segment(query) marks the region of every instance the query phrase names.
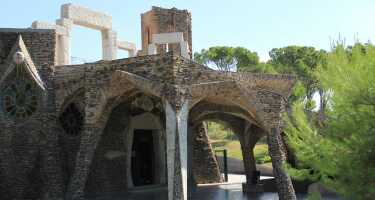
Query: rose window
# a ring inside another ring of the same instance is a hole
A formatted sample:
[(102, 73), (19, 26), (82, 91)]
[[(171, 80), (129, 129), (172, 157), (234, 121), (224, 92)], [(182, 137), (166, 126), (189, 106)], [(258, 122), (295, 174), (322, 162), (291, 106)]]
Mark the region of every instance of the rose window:
[(2, 93), (1, 100), (3, 112), (7, 115), (14, 118), (19, 119), (25, 119), (31, 116), (36, 112), (38, 105), (38, 95), (35, 84), (25, 78), (24, 80), (16, 80), (4, 88)]

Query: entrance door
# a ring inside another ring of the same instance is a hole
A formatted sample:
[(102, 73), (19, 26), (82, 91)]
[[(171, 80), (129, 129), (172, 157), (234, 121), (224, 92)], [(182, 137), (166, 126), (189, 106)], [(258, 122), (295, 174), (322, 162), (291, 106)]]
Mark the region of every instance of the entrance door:
[(132, 151), (132, 176), (133, 182), (135, 186), (140, 186), (153, 184), (154, 176), (153, 170), (154, 168), (154, 147), (152, 134), (152, 130), (143, 130), (139, 129), (134, 131), (134, 137)]

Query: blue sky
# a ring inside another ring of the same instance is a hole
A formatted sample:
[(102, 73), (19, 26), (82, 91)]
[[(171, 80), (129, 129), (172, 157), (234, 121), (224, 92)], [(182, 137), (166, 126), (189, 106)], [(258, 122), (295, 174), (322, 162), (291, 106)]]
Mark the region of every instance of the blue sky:
[[(59, 16), (60, 5), (64, 3), (76, 3), (96, 10), (105, 12), (113, 17), (113, 27), (118, 33), (120, 39), (135, 42), (139, 49), (141, 44), (140, 29), (140, 14), (150, 9), (152, 5), (167, 7), (176, 7), (182, 9), (187, 9), (192, 12), (193, 28), (193, 50), (195, 51), (217, 45), (242, 46), (258, 53), (262, 60), (267, 60), (269, 51), (273, 48), (291, 45), (305, 45), (330, 50), (330, 40), (338, 39), (339, 35), (346, 40), (346, 44), (352, 44), (356, 38), (363, 42), (375, 41), (375, 0), (255, 0), (234, 0), (230, 1), (218, 0), (178, 0), (174, 1), (168, 0), (76, 0), (69, 1), (59, 0), (1, 0), (0, 15), (0, 27), (29, 27), (33, 20), (40, 20), (54, 22)], [(101, 58), (101, 43), (100, 32), (93, 30), (88, 30), (77, 26), (73, 29), (72, 48), (72, 56), (82, 58), (88, 61), (93, 61)], [(122, 52), (119, 57), (126, 56)]]

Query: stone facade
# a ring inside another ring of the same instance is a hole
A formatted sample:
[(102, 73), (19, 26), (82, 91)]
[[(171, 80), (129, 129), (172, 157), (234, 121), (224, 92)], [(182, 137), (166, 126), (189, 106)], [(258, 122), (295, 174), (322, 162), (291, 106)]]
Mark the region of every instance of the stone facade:
[[(198, 128), (204, 120), (217, 120), (227, 123), (238, 133), (244, 153), (247, 182), (251, 181), (251, 173), (255, 168), (253, 156), (249, 154), (257, 140), (262, 136), (267, 135), (279, 190), (280, 199), (296, 199), (290, 179), (281, 166), (286, 159), (286, 152), (280, 134), (281, 116), (294, 83), (294, 77), (287, 75), (277, 75), (242, 73), (228, 73), (213, 70), (180, 56), (180, 52), (173, 50), (167, 53), (140, 56), (117, 60), (101, 61), (79, 65), (56, 65), (56, 30), (28, 29), (0, 29), (0, 199), (82, 199), (94, 194), (126, 192), (140, 185), (168, 185), (168, 200), (189, 199), (188, 187), (195, 182), (211, 182), (220, 181), (217, 165), (206, 135)], [(175, 9), (163, 9), (154, 7), (149, 14), (157, 19), (157, 34), (169, 30), (183, 32), (191, 47), (191, 18), (188, 12)], [(202, 173), (203, 162), (209, 168), (208, 173)], [(142, 27), (146, 24), (144, 14)]]

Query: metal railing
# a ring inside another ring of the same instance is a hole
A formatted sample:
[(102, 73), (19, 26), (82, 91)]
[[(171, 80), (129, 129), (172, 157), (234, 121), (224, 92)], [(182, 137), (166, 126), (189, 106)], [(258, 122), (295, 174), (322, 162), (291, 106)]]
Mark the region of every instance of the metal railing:
[[(216, 159), (218, 162), (219, 167), (220, 171), (223, 175), (224, 181), (227, 182), (228, 182), (228, 166), (227, 153), (227, 149), (216, 149), (214, 150)], [(220, 152), (222, 155), (222, 159), (220, 159), (219, 160), (218, 155)]]

